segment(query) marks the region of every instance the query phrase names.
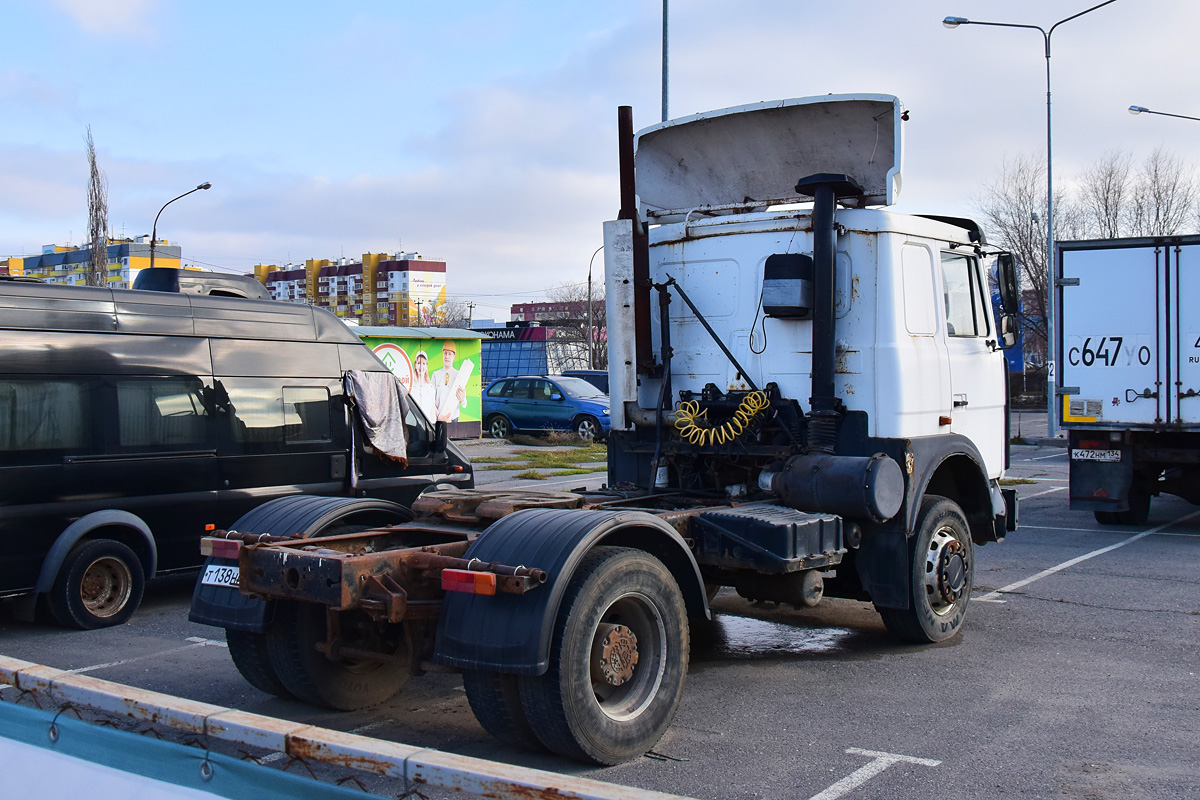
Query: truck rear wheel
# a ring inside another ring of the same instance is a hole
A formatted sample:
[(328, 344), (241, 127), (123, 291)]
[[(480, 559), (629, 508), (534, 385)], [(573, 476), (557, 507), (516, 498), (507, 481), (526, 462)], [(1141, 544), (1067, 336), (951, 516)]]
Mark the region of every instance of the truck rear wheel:
[(681, 696), (688, 663), (689, 641), (685, 604), (674, 577), (659, 560), (642, 550), (599, 546), (586, 555), (573, 576), (561, 604), (554, 631), (548, 671), (542, 676), (520, 676), (521, 702), (534, 733), (548, 749), (568, 757), (603, 764), (616, 764), (641, 756), (661, 738), (671, 723)]
[(316, 648), (327, 641), (325, 607), (317, 604), (278, 600), (275, 623), (265, 635), (270, 663), (283, 686), (297, 699), (310, 704), (345, 711), (356, 710), (384, 702), (396, 694), (410, 678), (410, 649), (400, 626), (373, 622), (364, 615), (353, 613), (343, 614), (341, 623), (342, 645), (398, 657), (400, 661), (381, 661), (348, 657), (332, 660)]
[(925, 643), (945, 641), (955, 635), (962, 627), (973, 586), (973, 547), (969, 528), (961, 508), (953, 500), (935, 495), (927, 495), (922, 502), (918, 516), (916, 531), (910, 540), (910, 609), (877, 608), (886, 627), (893, 635), (906, 640)]
[(291, 694), (283, 684), (271, 663), (265, 634), (226, 629), (225, 636), (229, 652), (235, 666), (244, 679), (257, 689), (263, 692), (284, 698), (292, 698)]
[(485, 730), (499, 741), (527, 750), (541, 751), (545, 749), (533, 730), (521, 704), (519, 684), (517, 675), (471, 670), (463, 672), (464, 686), (473, 714)]

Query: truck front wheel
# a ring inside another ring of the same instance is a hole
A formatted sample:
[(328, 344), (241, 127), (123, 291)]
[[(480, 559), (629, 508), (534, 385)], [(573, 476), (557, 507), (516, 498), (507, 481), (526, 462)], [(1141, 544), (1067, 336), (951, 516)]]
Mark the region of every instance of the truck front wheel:
[(570, 581), (555, 624), (548, 671), (540, 677), (520, 676), (521, 702), (534, 733), (549, 750), (571, 758), (611, 765), (637, 758), (651, 748), (669, 728), (681, 697), (688, 662), (689, 640), (685, 603), (674, 577), (659, 560), (642, 550), (599, 546), (586, 555)]
[(928, 494), (921, 504), (916, 531), (910, 540), (910, 609), (877, 608), (886, 627), (893, 635), (906, 640), (925, 643), (943, 641), (955, 635), (962, 627), (973, 586), (973, 547), (969, 528), (961, 508), (952, 499)]
[(409, 646), (400, 626), (373, 622), (363, 614), (347, 613), (342, 616), (340, 645), (347, 647), (378, 652), (390, 658), (386, 661), (356, 657), (330, 658), (317, 647), (327, 642), (326, 608), (322, 605), (290, 601), (278, 601), (274, 624), (266, 634), (267, 649), (271, 665), (281, 684), (296, 699), (314, 705), (345, 711), (357, 710), (387, 701), (404, 686), (410, 675)]

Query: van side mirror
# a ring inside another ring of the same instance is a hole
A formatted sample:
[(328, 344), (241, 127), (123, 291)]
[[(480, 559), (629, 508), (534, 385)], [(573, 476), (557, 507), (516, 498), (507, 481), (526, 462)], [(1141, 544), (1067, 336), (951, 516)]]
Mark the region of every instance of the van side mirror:
[(443, 453), (447, 450), (448, 436), (448, 426), (447, 422), (443, 420), (435, 421), (434, 430), (434, 435), (431, 447), (431, 453), (436, 454)]
[(1002, 308), (1007, 315), (1015, 315), (1019, 310), (1019, 284), (1016, 260), (1012, 253), (1000, 253), (997, 258), (997, 281)]

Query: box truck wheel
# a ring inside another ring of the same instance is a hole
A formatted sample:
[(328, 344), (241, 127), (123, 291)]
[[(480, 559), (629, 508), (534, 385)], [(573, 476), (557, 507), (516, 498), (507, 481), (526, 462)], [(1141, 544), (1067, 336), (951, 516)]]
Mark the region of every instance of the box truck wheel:
[(144, 576), (141, 562), (133, 551), (123, 543), (107, 539), (82, 540), (66, 557), (48, 597), (50, 610), (61, 625), (83, 629), (94, 629), (124, 624), (140, 605), (144, 588)]
[(586, 555), (572, 577), (562, 601), (553, 633), (548, 671), (542, 676), (520, 676), (521, 704), (536, 735), (548, 749), (568, 757), (610, 765), (636, 758), (651, 748), (670, 726), (679, 702), (687, 670), (689, 641), (685, 604), (676, 581), (662, 562), (642, 550), (599, 546)]
[(325, 605), (292, 601), (278, 601), (275, 622), (265, 635), (270, 663), (283, 686), (299, 701), (338, 710), (355, 710), (386, 702), (402, 688), (410, 676), (410, 648), (400, 625), (374, 622), (363, 614), (352, 612), (342, 614), (340, 646), (377, 652), (399, 659), (395, 661), (381, 661), (360, 657), (343, 656), (334, 660), (317, 648), (327, 642)]
[(545, 751), (544, 747), (534, 732), (521, 704), (519, 684), (517, 675), (473, 670), (463, 672), (464, 687), (473, 713), (483, 728), (497, 740), (526, 750)]
[(916, 531), (910, 540), (910, 609), (877, 608), (887, 628), (896, 637), (917, 642), (939, 642), (954, 636), (962, 626), (973, 586), (973, 547), (969, 528), (961, 508), (952, 500), (934, 495), (927, 495), (922, 502), (918, 516)]

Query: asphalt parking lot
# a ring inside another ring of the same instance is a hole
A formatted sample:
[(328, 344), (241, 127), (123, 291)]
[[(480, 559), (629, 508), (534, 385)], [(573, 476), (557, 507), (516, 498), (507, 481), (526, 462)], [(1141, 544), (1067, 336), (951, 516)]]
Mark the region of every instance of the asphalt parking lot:
[[(1200, 796), (1200, 688), (1196, 652), (1200, 634), (1200, 509), (1173, 498), (1157, 498), (1145, 526), (1099, 526), (1089, 514), (1068, 510), (1066, 450), (1046, 442), (1034, 415), (1021, 420), (1024, 439), (1043, 443), (1013, 447), (1009, 479), (1021, 495), (1021, 527), (1003, 542), (976, 549), (976, 587), (964, 632), (950, 642), (927, 647), (891, 640), (870, 604), (828, 599), (814, 610), (753, 606), (726, 589), (714, 602), (714, 622), (696, 634), (688, 683), (675, 723), (651, 755), (617, 767), (598, 769), (510, 748), (489, 738), (471, 716), (459, 676), (441, 673), (413, 679), (398, 697), (368, 712), (331, 713), (261, 694), (243, 681), (228, 658), (221, 631), (187, 622), (191, 580), (165, 581), (153, 586), (143, 607), (129, 624), (115, 629), (79, 632), (17, 622), (0, 614), (0, 653), (156, 691), (400, 742), (710, 800), (834, 798), (1184, 798)], [(530, 481), (507, 471), (480, 472), (480, 485), (562, 488), (603, 483), (603, 472)], [(472, 458), (508, 453), (513, 445), (482, 440), (467, 446)], [(399, 790), (380, 781), (366, 787), (394, 797)]]

